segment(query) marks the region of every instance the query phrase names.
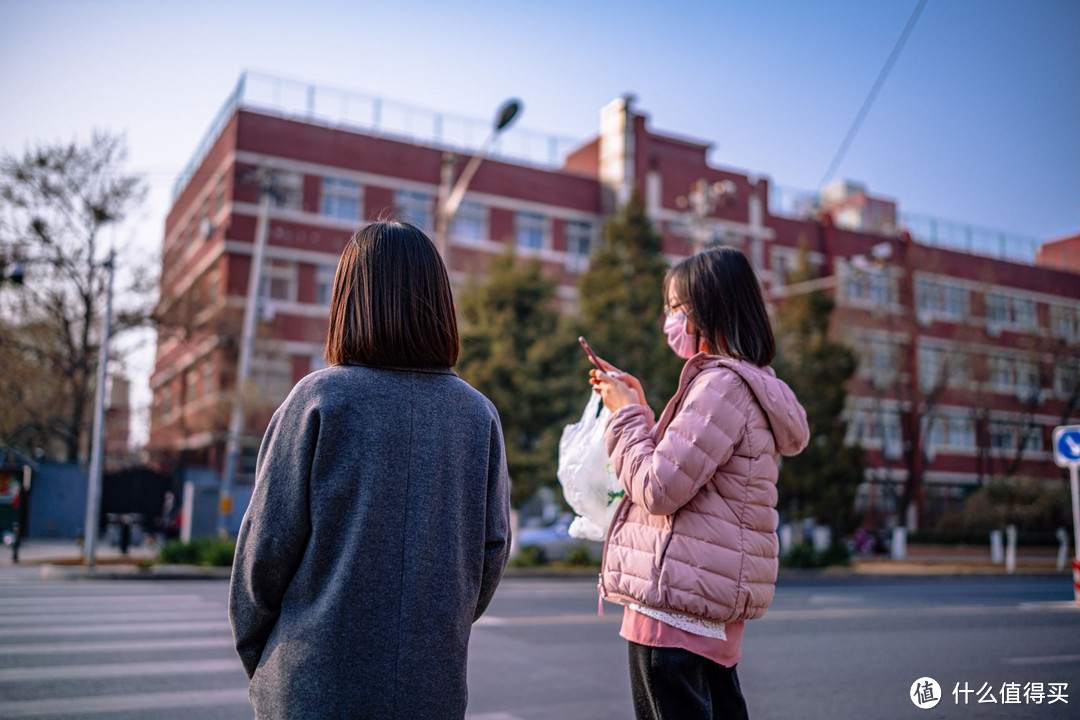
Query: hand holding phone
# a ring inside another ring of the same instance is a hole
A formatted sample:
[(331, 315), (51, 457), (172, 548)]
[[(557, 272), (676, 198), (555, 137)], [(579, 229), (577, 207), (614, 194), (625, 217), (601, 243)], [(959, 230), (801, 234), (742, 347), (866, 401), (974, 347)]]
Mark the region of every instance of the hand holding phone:
[(605, 367), (606, 363), (600, 360), (586, 340), (583, 336), (579, 336), (578, 340), (579, 342), (587, 353), (597, 369), (603, 371)]

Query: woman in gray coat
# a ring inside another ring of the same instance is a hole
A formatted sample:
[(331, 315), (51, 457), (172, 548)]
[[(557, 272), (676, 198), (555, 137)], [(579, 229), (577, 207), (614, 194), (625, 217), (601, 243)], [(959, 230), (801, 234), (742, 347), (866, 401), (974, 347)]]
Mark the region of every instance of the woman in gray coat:
[(484, 612), (504, 571), (509, 549), (508, 482), (500, 421), (492, 404), (449, 369), (457, 362), (459, 340), (447, 271), (433, 244), (419, 229), (403, 223), (376, 222), (357, 232), (341, 255), (334, 282), (326, 354), (329, 366), (302, 379), (272, 418), (257, 458), (255, 491), (240, 530), (232, 576), (229, 613), (238, 652), (251, 682), (250, 697), (258, 718), (462, 719), (467, 708), (466, 661), (471, 625)]

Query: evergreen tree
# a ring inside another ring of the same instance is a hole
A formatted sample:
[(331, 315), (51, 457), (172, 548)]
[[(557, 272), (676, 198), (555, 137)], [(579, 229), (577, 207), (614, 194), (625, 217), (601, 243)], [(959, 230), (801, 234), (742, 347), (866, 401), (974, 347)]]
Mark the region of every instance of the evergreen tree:
[(663, 279), (669, 266), (662, 253), (662, 238), (651, 225), (639, 193), (635, 190), (628, 203), (605, 227), (603, 243), (592, 256), (589, 268), (579, 280), (582, 333), (601, 357), (641, 380), (651, 406), (659, 413), (676, 390), (683, 361), (668, 349), (662, 325)]
[[(779, 376), (789, 384), (807, 411), (811, 438), (809, 446), (797, 457), (783, 459), (778, 482), (779, 508), (789, 519), (816, 518), (819, 523), (831, 526), (835, 534), (842, 535), (854, 531), (856, 521), (854, 506), (856, 489), (863, 480), (862, 447), (845, 445), (846, 425), (843, 414), (847, 393), (845, 384), (855, 372), (858, 363), (854, 354), (848, 347), (828, 339), (828, 328), (835, 303), (823, 291), (786, 298), (777, 314), (777, 334), (778, 356), (774, 366)], [(796, 282), (811, 277), (803, 257), (800, 270), (792, 280)]]
[(585, 372), (578, 366), (580, 350), (558, 309), (555, 298), (556, 281), (543, 276), (539, 261), (517, 261), (511, 251), (493, 263), (484, 283), (471, 285), (460, 296), (458, 305), (462, 323), (462, 352), (456, 372), (493, 402), (500, 414), (506, 445), (508, 467), (512, 483), (511, 501), (516, 508), (543, 486), (557, 487), (556, 474), (558, 443), (564, 425), (571, 420), (589, 389)]

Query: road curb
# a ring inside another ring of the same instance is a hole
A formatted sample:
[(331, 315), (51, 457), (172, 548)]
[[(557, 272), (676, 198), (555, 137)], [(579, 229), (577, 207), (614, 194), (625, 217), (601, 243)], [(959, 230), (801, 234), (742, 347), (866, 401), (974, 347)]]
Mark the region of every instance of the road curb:
[(149, 567), (132, 566), (109, 566), (90, 568), (83, 566), (62, 565), (45, 563), (41, 567), (41, 577), (45, 580), (170, 580), (229, 579), (231, 575), (231, 567), (207, 567), (180, 565), (153, 565)]

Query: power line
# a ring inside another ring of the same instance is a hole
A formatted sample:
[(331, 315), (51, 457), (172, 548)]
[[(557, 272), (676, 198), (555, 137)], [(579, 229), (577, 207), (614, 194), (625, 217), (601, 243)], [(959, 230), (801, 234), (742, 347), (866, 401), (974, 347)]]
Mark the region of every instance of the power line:
[(917, 5), (884, 65), (849, 130), (821, 181), (818, 187), (823, 187), (832, 178), (875, 100), (894, 63), (898, 58), (925, 5), (928, 0), (919, 0)]

